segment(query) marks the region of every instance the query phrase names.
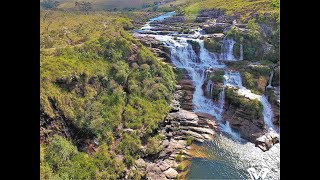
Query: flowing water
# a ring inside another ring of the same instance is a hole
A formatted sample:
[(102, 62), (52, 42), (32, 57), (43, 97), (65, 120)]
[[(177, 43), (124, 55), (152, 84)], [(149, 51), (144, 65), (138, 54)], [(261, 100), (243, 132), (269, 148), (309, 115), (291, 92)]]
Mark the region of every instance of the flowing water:
[[(263, 168), (267, 168), (271, 170), (267, 175), (266, 179), (280, 179), (280, 143), (276, 144), (268, 152), (263, 152), (253, 144), (241, 138), (240, 135), (231, 128), (228, 121), (224, 122), (222, 118), (224, 102), (224, 88), (220, 94), (219, 101), (215, 102), (205, 96), (201, 87), (206, 79), (206, 71), (209, 69), (221, 69), (225, 70), (224, 81), (224, 87), (229, 86), (233, 87), (238, 89), (238, 93), (251, 99), (257, 99), (262, 103), (264, 120), (267, 127), (271, 130), (273, 129), (272, 118), (272, 112), (270, 104), (264, 95), (258, 95), (243, 87), (241, 77), (239, 72), (232, 72), (228, 70), (225, 64), (218, 62), (215, 54), (207, 51), (204, 47), (204, 42), (200, 38), (202, 31), (201, 29), (196, 29), (194, 35), (182, 35), (174, 38), (174, 35), (151, 35), (160, 41), (170, 49), (172, 62), (176, 67), (186, 69), (193, 82), (195, 87), (195, 91), (193, 96), (194, 112), (204, 112), (213, 115), (217, 120), (222, 133), (215, 137), (213, 141), (207, 142), (203, 144), (208, 155), (208, 159), (198, 158), (191, 159), (192, 164), (186, 179), (250, 179), (247, 169), (253, 166), (258, 172)], [(220, 56), (223, 60), (242, 60), (243, 56), (240, 51), (240, 58), (236, 59), (233, 54), (233, 45), (236, 43), (231, 39), (225, 38), (222, 47), (222, 52)], [(144, 36), (144, 31), (152, 31), (152, 27), (149, 23), (158, 20), (162, 20), (175, 14), (174, 11), (152, 19), (138, 31), (139, 35)], [(191, 45), (186, 40), (193, 40), (200, 44), (200, 50), (198, 53), (194, 52)], [(208, 91), (212, 91), (209, 85)], [(242, 44), (239, 49), (242, 51)]]

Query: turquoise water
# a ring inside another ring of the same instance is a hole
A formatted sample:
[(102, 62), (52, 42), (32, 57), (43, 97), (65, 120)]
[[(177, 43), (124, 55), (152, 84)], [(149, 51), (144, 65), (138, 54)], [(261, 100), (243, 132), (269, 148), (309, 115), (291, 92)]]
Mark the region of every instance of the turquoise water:
[(250, 179), (250, 175), (247, 171), (247, 169), (253, 167), (257, 170), (257, 175), (262, 168), (267, 168), (271, 171), (267, 175), (265, 179), (280, 179), (280, 144), (277, 144), (268, 151), (267, 152), (263, 152), (251, 143), (247, 142), (238, 142), (226, 137), (221, 135), (216, 137), (212, 142), (207, 142), (203, 144), (204, 150), (207, 153), (208, 157), (207, 159), (201, 158), (192, 158), (191, 163), (190, 170), (185, 179)]

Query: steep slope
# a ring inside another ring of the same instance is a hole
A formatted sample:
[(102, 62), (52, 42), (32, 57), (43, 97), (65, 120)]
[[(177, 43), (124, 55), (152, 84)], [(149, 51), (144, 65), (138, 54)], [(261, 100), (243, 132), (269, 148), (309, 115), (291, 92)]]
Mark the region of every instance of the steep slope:
[(169, 110), (170, 93), (175, 89), (175, 76), (170, 66), (162, 62), (140, 43), (133, 38), (126, 30), (130, 30), (133, 26), (128, 19), (107, 13), (98, 13), (89, 15), (48, 11), (42, 11), (40, 19), (40, 57), (41, 61), (40, 70), (40, 140), (42, 153), (41, 166), (41, 179), (59, 178), (84, 179), (89, 178), (116, 179), (126, 177), (140, 176), (137, 172), (130, 169), (134, 161), (140, 154), (140, 146), (146, 144), (152, 146), (152, 143), (148, 143), (157, 133), (158, 124), (163, 121)]

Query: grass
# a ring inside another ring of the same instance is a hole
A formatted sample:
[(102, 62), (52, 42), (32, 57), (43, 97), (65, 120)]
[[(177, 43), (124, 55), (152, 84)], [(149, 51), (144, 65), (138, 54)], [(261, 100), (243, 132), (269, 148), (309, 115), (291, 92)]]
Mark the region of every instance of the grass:
[(253, 115), (253, 117), (258, 118), (262, 116), (263, 107), (260, 101), (256, 99), (249, 99), (243, 96), (238, 95), (236, 91), (232, 88), (226, 88), (225, 92), (225, 96), (226, 102), (230, 102), (229, 103), (234, 105), (239, 108), (243, 109), (246, 113)]
[[(90, 3), (91, 1), (93, 10), (114, 10), (115, 8), (118, 9), (128, 9), (132, 8), (137, 9), (142, 9), (143, 7), (147, 7), (153, 5), (154, 2), (156, 2), (156, 0), (85, 0)], [(57, 8), (68, 9), (73, 9), (74, 7), (74, 5), (77, 0), (59, 0), (60, 4), (61, 5)]]
[[(60, 162), (59, 156), (49, 157), (41, 162), (41, 178), (50, 180), (49, 176), (53, 176), (57, 179), (121, 179), (124, 166), (130, 167), (139, 156), (141, 143), (141, 139), (145, 139), (144, 143), (148, 144), (148, 153), (153, 154), (159, 151), (158, 140), (155, 130), (170, 110), (168, 102), (176, 84), (176, 77), (170, 65), (161, 63), (149, 50), (131, 36), (128, 32), (133, 26), (130, 20), (116, 13), (97, 12), (87, 15), (77, 12), (41, 11), (40, 26), (40, 111), (52, 118), (65, 120), (68, 128), (72, 128), (77, 135), (71, 137), (71, 141), (65, 142), (63, 137), (56, 140), (61, 146), (75, 148), (78, 139), (96, 139), (100, 142), (107, 142), (106, 146), (111, 146), (113, 142), (122, 137), (119, 144), (115, 144), (112, 152), (105, 151), (98, 153), (96, 158), (88, 157), (86, 153), (80, 152), (73, 156), (65, 157), (66, 162)], [(133, 134), (128, 135), (117, 129), (120, 124), (127, 128), (131, 128), (136, 131), (144, 130), (139, 135)], [(124, 162), (112, 161), (116, 158), (112, 156), (114, 150), (124, 156)], [(53, 154), (56, 148), (48, 148), (46, 144), (42, 150), (47, 149), (46, 154)], [(60, 133), (59, 130), (54, 130), (54, 133)], [(84, 171), (85, 167), (91, 170)], [(116, 169), (121, 166), (120, 170)]]
[(258, 0), (254, 1), (242, 0), (205, 0), (203, 1), (199, 1), (195, 3), (192, 3), (185, 8), (185, 14), (187, 15), (198, 14), (201, 10), (206, 9), (219, 9), (224, 10), (226, 14), (230, 15), (237, 14), (235, 13), (241, 14), (242, 17), (247, 18), (251, 16), (249, 15), (253, 13), (257, 13), (261, 14), (266, 12), (275, 13), (279, 13), (280, 8), (279, 1), (277, 0)]

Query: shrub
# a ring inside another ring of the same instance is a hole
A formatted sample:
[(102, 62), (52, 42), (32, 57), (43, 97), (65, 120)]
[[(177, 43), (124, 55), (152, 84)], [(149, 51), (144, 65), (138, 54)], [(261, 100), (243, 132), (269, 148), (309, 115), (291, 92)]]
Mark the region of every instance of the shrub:
[(78, 152), (75, 146), (73, 146), (71, 142), (68, 141), (62, 137), (57, 135), (55, 135), (49, 140), (49, 144), (46, 149), (45, 158), (46, 162), (51, 166), (53, 170), (55, 170), (61, 167), (66, 161), (70, 160), (73, 156), (77, 154)]
[(177, 154), (179, 155), (176, 155), (175, 160), (178, 162), (182, 162), (183, 160), (183, 158), (181, 154)]
[(208, 39), (206, 36), (204, 39), (204, 46), (209, 52), (216, 53), (220, 54), (221, 52), (221, 43), (216, 41), (213, 39)]
[(190, 146), (192, 144), (193, 140), (193, 138), (189, 136), (188, 138), (187, 136), (187, 144), (186, 142), (187, 146)]
[(162, 138), (158, 135), (154, 137), (150, 137), (148, 140), (148, 141), (146, 149), (146, 154), (151, 155), (157, 154), (158, 153), (163, 150), (163, 148), (161, 139)]
[(184, 169), (183, 165), (181, 164), (180, 163), (177, 167), (177, 171), (183, 171)]

